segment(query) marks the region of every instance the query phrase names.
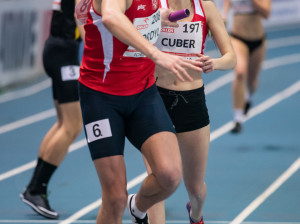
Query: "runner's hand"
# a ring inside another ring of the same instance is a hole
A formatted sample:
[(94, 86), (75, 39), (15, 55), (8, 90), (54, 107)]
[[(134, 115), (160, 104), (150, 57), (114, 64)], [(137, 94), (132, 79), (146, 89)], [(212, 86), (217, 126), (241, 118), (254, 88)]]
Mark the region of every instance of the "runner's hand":
[(195, 61), (200, 62), (202, 62), (202, 66), (201, 67), (204, 73), (209, 73), (213, 71), (214, 71), (214, 66), (213, 61), (209, 56), (201, 54), (199, 54), (199, 58), (195, 59)]
[(202, 62), (194, 60), (190, 60), (177, 56), (161, 52), (162, 51), (157, 51), (155, 56), (153, 58), (153, 62), (154, 60), (155, 64), (167, 70), (172, 73), (180, 80), (184, 82), (185, 81), (193, 81), (192, 77), (188, 74), (186, 70), (189, 69), (202, 72), (201, 66), (204, 64)]
[(168, 18), (169, 16), (173, 11), (169, 9), (164, 8), (160, 8), (161, 19), (162, 27), (166, 26), (173, 27), (177, 27), (179, 26), (177, 22), (171, 22)]

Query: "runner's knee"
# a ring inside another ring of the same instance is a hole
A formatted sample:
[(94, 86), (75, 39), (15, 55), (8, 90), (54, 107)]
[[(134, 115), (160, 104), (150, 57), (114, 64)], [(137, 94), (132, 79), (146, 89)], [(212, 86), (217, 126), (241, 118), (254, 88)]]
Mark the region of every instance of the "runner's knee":
[(157, 175), (160, 185), (165, 189), (172, 191), (176, 190), (176, 189), (179, 185), (181, 181), (182, 176), (182, 172), (180, 167), (175, 167), (177, 168), (165, 168)]

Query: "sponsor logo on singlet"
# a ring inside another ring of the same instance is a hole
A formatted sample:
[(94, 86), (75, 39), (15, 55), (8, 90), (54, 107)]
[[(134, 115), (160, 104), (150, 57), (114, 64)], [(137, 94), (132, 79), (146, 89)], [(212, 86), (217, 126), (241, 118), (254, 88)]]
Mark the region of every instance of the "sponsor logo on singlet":
[(152, 9), (155, 10), (158, 8), (158, 0), (152, 0)]
[(142, 10), (146, 11), (144, 10), (146, 10), (146, 5), (141, 4), (139, 5), (138, 6), (137, 11)]
[[(133, 22), (134, 25), (137, 29), (147, 40), (153, 44), (155, 44), (159, 36), (161, 28), (161, 24), (160, 11), (158, 10), (150, 16), (149, 17), (135, 18)], [(140, 52), (139, 52), (131, 46), (129, 46), (125, 52), (123, 56), (128, 57), (146, 57)]]

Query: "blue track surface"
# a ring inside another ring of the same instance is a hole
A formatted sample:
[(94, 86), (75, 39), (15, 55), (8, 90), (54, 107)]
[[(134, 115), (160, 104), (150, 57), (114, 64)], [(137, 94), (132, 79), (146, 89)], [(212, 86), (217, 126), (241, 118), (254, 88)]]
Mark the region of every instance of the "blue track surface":
[[(221, 72), (217, 71), (204, 77), (207, 92), (207, 103), (210, 115), (212, 135), (206, 179), (208, 187), (208, 194), (204, 209), (204, 216), (207, 223), (300, 223), (300, 75), (299, 71), (300, 61), (300, 30), (298, 25), (284, 28), (280, 27), (267, 31), (268, 48), (264, 68), (260, 77), (260, 85), (254, 99), (255, 104), (249, 119), (244, 125), (244, 132), (239, 135), (233, 135), (228, 132), (232, 118), (232, 107), (230, 71)], [(35, 88), (34, 85), (48, 79), (44, 77), (36, 83), (12, 89), (0, 95), (0, 223), (71, 223), (68, 218), (95, 201), (101, 198), (101, 191), (97, 176), (82, 134), (78, 138), (71, 148), (76, 150), (69, 153), (53, 177), (49, 185), (51, 206), (60, 213), (60, 219), (56, 221), (47, 220), (37, 215), (20, 201), (19, 196), (31, 177), (34, 165), (33, 161), (37, 158), (39, 146), (42, 139), (55, 120), (50, 86), (39, 92), (25, 97), (23, 92)], [(188, 223), (185, 205), (188, 198), (182, 183), (180, 187), (166, 202), (167, 223)], [(141, 155), (127, 142), (125, 152), (128, 182), (145, 171)], [(91, 208), (89, 212), (81, 212), (73, 223), (95, 223), (98, 207)], [(216, 54), (215, 45), (210, 41), (207, 46), (208, 53)], [(35, 121), (37, 115), (47, 110), (46, 118)], [(133, 187), (129, 189), (129, 193), (136, 192), (140, 186), (138, 181)], [(129, 216), (126, 210), (124, 216), (124, 223), (129, 223)], [(221, 85), (211, 90), (219, 79)], [(28, 118), (28, 123), (20, 123), (21, 119)], [(229, 77), (229, 81), (220, 81), (222, 77)], [(8, 100), (8, 94), (17, 98)], [(257, 105), (261, 105), (262, 111), (257, 111)], [(293, 170), (289, 169), (294, 162)], [(287, 176), (281, 176), (284, 172)]]

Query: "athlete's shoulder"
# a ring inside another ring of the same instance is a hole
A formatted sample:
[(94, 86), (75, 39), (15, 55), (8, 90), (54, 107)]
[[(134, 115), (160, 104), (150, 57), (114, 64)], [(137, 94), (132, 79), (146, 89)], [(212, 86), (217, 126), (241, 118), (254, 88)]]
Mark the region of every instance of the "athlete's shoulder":
[(213, 15), (218, 12), (218, 10), (215, 4), (212, 0), (201, 0), (201, 3), (204, 11), (206, 15), (206, 17), (211, 14)]

